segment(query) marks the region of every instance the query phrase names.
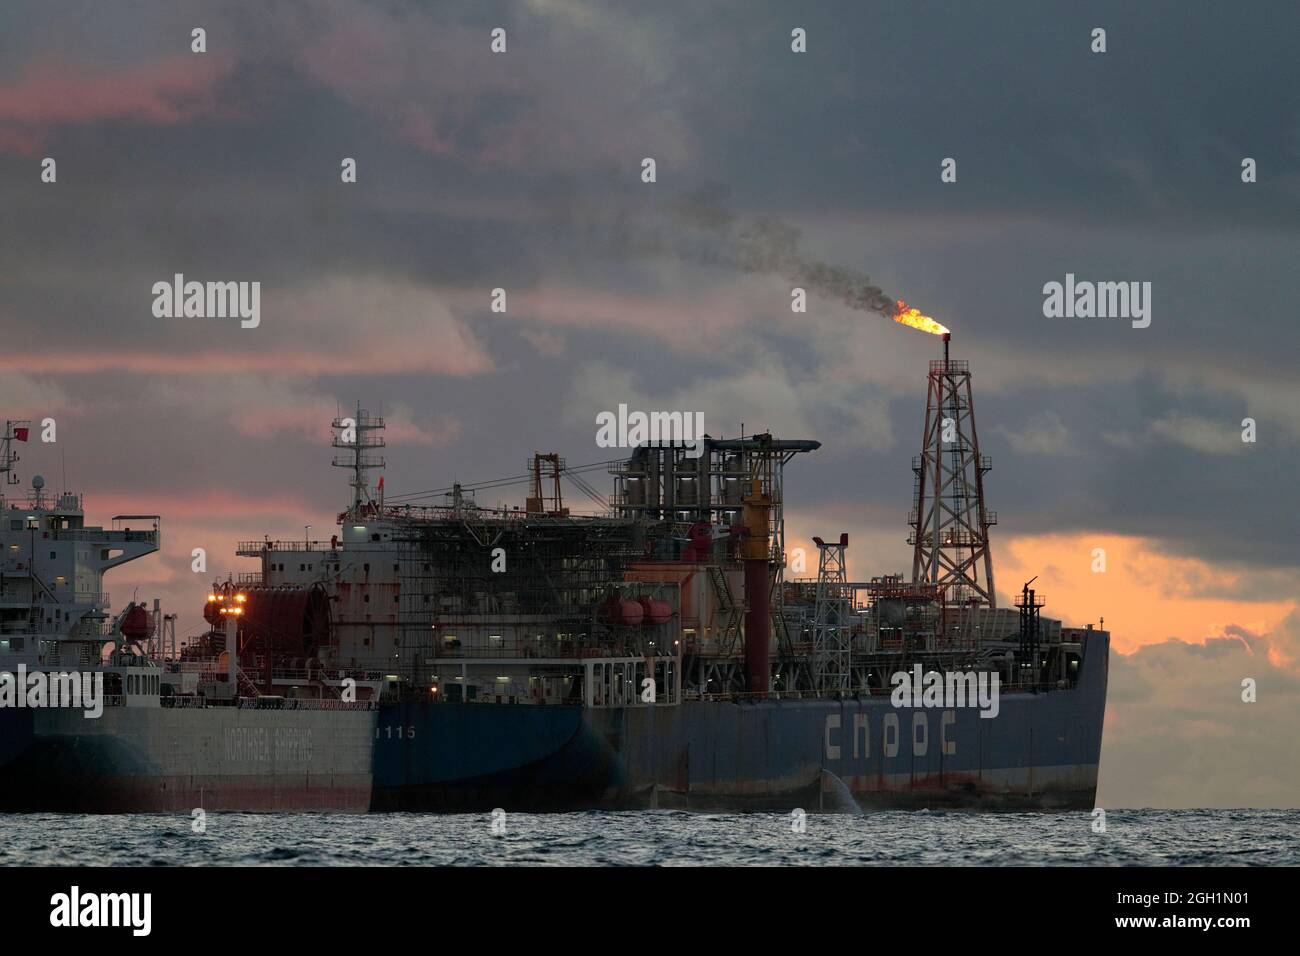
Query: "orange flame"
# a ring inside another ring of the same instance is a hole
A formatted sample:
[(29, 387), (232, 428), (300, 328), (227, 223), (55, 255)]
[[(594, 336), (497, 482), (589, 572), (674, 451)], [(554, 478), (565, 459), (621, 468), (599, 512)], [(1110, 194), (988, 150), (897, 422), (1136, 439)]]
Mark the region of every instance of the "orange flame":
[(917, 309), (909, 307), (903, 300), (897, 300), (897, 308), (893, 317), (894, 321), (909, 327), (932, 334), (941, 335), (950, 332), (947, 328), (933, 319), (920, 313)]

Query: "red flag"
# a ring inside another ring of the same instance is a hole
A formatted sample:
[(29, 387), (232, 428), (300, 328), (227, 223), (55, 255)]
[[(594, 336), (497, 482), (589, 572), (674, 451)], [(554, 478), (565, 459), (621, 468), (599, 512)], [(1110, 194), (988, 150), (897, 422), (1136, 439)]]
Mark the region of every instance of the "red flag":
[(14, 430), (14, 436), (18, 441), (28, 442), (28, 437), (29, 429), (25, 427), (16, 427)]
[(384, 476), (381, 475), (378, 482), (378, 488), (381, 489), (384, 487)]

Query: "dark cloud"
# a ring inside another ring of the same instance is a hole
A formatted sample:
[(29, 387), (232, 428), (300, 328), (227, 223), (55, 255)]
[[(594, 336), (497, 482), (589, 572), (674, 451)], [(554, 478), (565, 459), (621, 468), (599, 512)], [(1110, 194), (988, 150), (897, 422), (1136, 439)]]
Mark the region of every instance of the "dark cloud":
[[(792, 14), (787, 4), (492, 3), (449, 6), (332, 2), (320, 4), (140, 4), (107, 12), (98, 4), (6, 4), (0, 39), (0, 310), (9, 364), (0, 367), (4, 398), (30, 414), (53, 408), (88, 490), (226, 489), (243, 501), (270, 485), (295, 492), (326, 521), (345, 492), (319, 437), (300, 424), (358, 396), (410, 418), (411, 435), (439, 434), (441, 444), (393, 441), (388, 486), (409, 490), (515, 472), (535, 448), (598, 461), (589, 420), (626, 387), (652, 401), (698, 397), (717, 432), (784, 422), (828, 443), (786, 489), (793, 504), (903, 535), (932, 340), (843, 305), (865, 283), (912, 302), (954, 328), (954, 352), (973, 362), (983, 449), (995, 457), (988, 491), (1006, 534), (1082, 530), (1150, 536), (1169, 551), (1274, 570), (1298, 567), (1296, 510), (1285, 503), (1286, 480), (1300, 467), (1296, 302), (1300, 297), (1300, 72), (1290, 44), (1300, 17), (1294, 7), (1108, 3), (1095, 6), (829, 3)], [(149, 286), (179, 271), (198, 278), (262, 280), (270, 310), (257, 332), (153, 319)], [(1153, 282), (1154, 323), (1042, 318), (1042, 285), (1065, 276)], [(124, 75), (136, 100), (85, 94), (42, 120), (27, 107), (42, 82), (64, 90), (59, 68), (103, 86)], [(1259, 419), (1259, 443), (1229, 454), (1205, 449), (1206, 427), (1232, 432), (1247, 414)], [(822, 277), (827, 287), (804, 317), (789, 313), (789, 285)], [(186, 53), (191, 25), (209, 28), (210, 61)], [(507, 56), (489, 55), (486, 29), (500, 23), (511, 32)], [(487, 311), (488, 291), (501, 285), (512, 297), (506, 316)], [(58, 157), (58, 186), (40, 184), (37, 160)], [(339, 183), (341, 157), (358, 158), (360, 182)], [(99, 356), (85, 371), (59, 370), (60, 356)], [(1110, 53), (1088, 53), (1088, 34), (1106, 26)], [(809, 54), (789, 52), (789, 30), (808, 29)], [(1244, 155), (1259, 160), (1260, 183), (1239, 182)], [(659, 183), (639, 182), (642, 157), (658, 158)], [(939, 182), (939, 159), (958, 159), (958, 183)], [(1052, 441), (1013, 441), (1050, 424)], [(195, 77), (177, 87), (176, 60)], [(262, 415), (267, 428), (232, 425)]]

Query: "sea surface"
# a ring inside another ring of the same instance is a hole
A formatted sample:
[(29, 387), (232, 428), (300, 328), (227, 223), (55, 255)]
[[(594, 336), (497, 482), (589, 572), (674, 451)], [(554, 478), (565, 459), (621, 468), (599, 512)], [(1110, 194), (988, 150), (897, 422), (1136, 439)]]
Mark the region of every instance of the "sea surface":
[(368, 815), (208, 813), (201, 827), (187, 815), (150, 814), (130, 815), (0, 814), (0, 865), (160, 866), (195, 865), (310, 865), (314, 866), (479, 865), (810, 865), (1300, 865), (1300, 810), (1113, 810), (1106, 813), (1103, 833), (1091, 814), (888, 812), (854, 815), (808, 814), (802, 821), (788, 813), (717, 814), (664, 811), (507, 814), (494, 820), (490, 814), (380, 814)]

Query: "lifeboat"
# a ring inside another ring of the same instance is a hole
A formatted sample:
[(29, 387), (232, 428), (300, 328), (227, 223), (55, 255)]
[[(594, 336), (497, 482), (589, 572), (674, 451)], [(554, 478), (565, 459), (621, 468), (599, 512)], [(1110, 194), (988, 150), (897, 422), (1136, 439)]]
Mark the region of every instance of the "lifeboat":
[(643, 596), (637, 599), (643, 610), (645, 624), (660, 625), (667, 623), (672, 618), (672, 608), (667, 602), (647, 596)]
[(641, 624), (645, 616), (645, 610), (639, 601), (616, 597), (611, 597), (600, 604), (600, 612), (602, 620), (607, 624), (613, 626), (637, 626)]

